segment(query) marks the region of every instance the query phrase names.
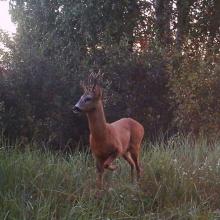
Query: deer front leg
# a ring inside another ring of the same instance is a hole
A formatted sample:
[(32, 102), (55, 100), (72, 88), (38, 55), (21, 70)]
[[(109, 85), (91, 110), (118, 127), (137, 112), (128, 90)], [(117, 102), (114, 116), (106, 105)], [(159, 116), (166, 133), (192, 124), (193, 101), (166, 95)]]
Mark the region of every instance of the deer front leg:
[(118, 156), (118, 152), (117, 151), (113, 153), (105, 160), (104, 165), (104, 167), (105, 169), (109, 169), (113, 171), (117, 168), (115, 165), (111, 164), (117, 157)]
[(96, 180), (97, 182), (96, 183), (98, 188), (101, 189), (103, 188), (103, 180), (104, 170), (104, 166), (103, 162), (97, 159), (96, 162), (97, 176), (97, 180)]
[(113, 164), (111, 164), (106, 168), (112, 171), (115, 171), (117, 168), (117, 166)]
[(118, 152), (115, 152), (113, 153), (105, 160), (104, 161), (100, 159), (96, 159), (97, 176), (97, 187), (100, 189), (104, 188), (103, 187), (104, 170), (105, 169), (109, 169), (113, 171), (114, 170), (117, 168), (115, 165), (111, 164), (116, 158), (118, 156)]

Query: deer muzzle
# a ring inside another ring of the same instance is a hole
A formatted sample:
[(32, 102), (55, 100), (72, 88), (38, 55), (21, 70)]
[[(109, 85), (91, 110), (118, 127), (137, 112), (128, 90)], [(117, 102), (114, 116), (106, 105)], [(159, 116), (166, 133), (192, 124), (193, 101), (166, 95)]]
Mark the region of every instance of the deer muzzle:
[(72, 110), (73, 110), (74, 113), (81, 113), (83, 111), (77, 106), (73, 106)]

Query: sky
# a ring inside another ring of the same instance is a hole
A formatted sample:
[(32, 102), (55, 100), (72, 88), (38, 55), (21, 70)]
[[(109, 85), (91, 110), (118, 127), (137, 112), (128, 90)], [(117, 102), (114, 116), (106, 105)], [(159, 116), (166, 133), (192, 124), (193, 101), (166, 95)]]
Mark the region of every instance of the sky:
[(16, 28), (15, 23), (14, 25), (11, 21), (11, 18), (9, 12), (8, 13), (9, 7), (9, 0), (0, 0), (0, 29), (4, 29), (2, 30), (9, 32), (7, 33), (12, 34), (16, 32)]

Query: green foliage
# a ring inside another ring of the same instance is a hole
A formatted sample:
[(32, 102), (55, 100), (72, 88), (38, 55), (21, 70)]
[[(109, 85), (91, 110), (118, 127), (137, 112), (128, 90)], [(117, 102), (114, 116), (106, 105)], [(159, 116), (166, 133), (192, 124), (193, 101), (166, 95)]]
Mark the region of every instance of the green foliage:
[(7, 49), (0, 51), (0, 124), (6, 135), (15, 138), (34, 139), (45, 142), (54, 146), (64, 146), (68, 143), (76, 142), (87, 136), (88, 130), (85, 118), (72, 115), (71, 108), (81, 94), (79, 86), (79, 81), (86, 78), (89, 72), (100, 69), (105, 75), (103, 84), (107, 101), (105, 102), (107, 119), (111, 122), (122, 117), (133, 117), (142, 122), (145, 127), (147, 135), (154, 136), (160, 131), (164, 132), (168, 130), (172, 133), (179, 129), (188, 132), (198, 133), (204, 130), (208, 135), (219, 130), (219, 121), (214, 119), (219, 118), (218, 89), (219, 73), (218, 68), (220, 48), (219, 35), (219, 14), (220, 6), (217, 0), (184, 0), (158, 0), (154, 2), (137, 0), (109, 1), (96, 0), (74, 1), (59, 0), (53, 1), (19, 0), (10, 0), (10, 12), (13, 20), (17, 25), (17, 32), (12, 39), (4, 32), (0, 31), (0, 40)]
[(108, 79), (112, 82), (111, 87), (113, 93), (111, 98), (112, 102), (106, 104), (108, 118), (112, 121), (118, 119), (118, 114), (127, 117), (133, 117), (142, 123), (145, 127), (146, 134), (150, 136), (153, 135), (160, 130), (165, 132), (169, 126), (171, 118), (170, 105), (168, 98), (168, 92), (167, 85), (169, 72), (167, 68), (168, 62), (164, 60), (162, 53), (153, 46), (149, 48), (148, 53), (138, 55), (135, 53), (129, 53), (126, 46), (120, 44), (120, 48), (112, 48), (107, 51), (107, 57), (111, 57), (111, 59), (106, 60), (104, 68)]
[(21, 153), (18, 145), (11, 147), (2, 140), (0, 150), (0, 206), (1, 210), (0, 215), (0, 219), (98, 219), (192, 219), (215, 219), (219, 218), (220, 175), (219, 162), (220, 145), (217, 141), (210, 147), (204, 138), (193, 142), (189, 137), (182, 137), (176, 136), (171, 138), (167, 142), (159, 141), (155, 144), (149, 143), (145, 143), (142, 153), (141, 162), (144, 173), (141, 179), (140, 185), (130, 183), (129, 168), (128, 164), (121, 160), (116, 161), (119, 168), (113, 173), (109, 171), (106, 176), (108, 183), (105, 187), (105, 190), (97, 196), (97, 190), (95, 186), (95, 166), (91, 155), (87, 152), (81, 152), (77, 150), (73, 155), (65, 155), (39, 151), (39, 146), (33, 145), (26, 145), (26, 149)]
[(219, 99), (220, 89), (219, 91), (220, 73), (219, 64), (211, 62), (210, 64), (210, 60), (200, 60), (196, 58), (192, 59), (186, 55), (181, 62), (179, 68), (173, 70), (173, 74), (170, 81), (172, 90), (172, 97), (176, 104), (175, 113), (175, 122), (179, 127), (185, 131), (191, 132), (195, 134), (203, 133), (209, 135), (207, 136), (217, 135), (219, 131), (220, 105)]

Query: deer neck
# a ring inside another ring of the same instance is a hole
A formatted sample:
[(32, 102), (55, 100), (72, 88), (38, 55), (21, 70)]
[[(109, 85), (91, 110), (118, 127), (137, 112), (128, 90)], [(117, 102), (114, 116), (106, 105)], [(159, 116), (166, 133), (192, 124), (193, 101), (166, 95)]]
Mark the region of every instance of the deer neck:
[(98, 103), (97, 108), (94, 110), (86, 114), (88, 119), (90, 132), (92, 135), (94, 139), (98, 139), (101, 140), (105, 138), (106, 132), (106, 120), (103, 107), (103, 106), (101, 99)]

